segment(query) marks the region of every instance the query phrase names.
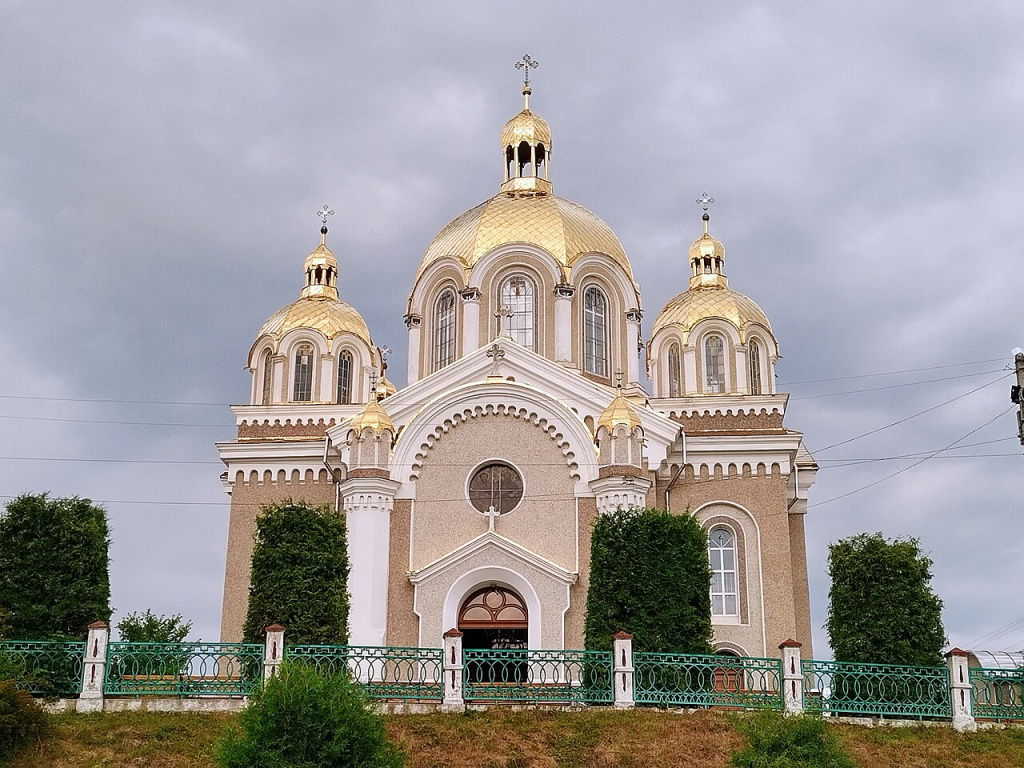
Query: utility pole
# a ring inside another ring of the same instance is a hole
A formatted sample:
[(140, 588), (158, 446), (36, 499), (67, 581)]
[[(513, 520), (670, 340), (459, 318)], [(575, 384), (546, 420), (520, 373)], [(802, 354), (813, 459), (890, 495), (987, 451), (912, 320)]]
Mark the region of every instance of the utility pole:
[(1024, 445), (1024, 351), (1020, 348), (1013, 349), (1016, 378), (1016, 384), (1011, 386), (1011, 401), (1019, 406), (1017, 415), (1018, 425), (1018, 434), (1022, 445)]

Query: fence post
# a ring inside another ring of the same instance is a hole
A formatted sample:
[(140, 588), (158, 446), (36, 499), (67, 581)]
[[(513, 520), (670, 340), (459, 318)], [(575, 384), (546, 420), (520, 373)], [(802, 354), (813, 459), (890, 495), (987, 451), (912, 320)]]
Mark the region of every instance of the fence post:
[(955, 647), (946, 654), (947, 665), (949, 673), (950, 695), (952, 710), (952, 723), (955, 730), (962, 732), (975, 732), (977, 728), (976, 722), (973, 716), (971, 683), (969, 678), (968, 659), (968, 653)]
[(284, 636), (285, 628), (279, 624), (275, 623), (266, 628), (263, 670), (264, 683), (275, 677), (284, 657)]
[(781, 652), (783, 681), (783, 709), (786, 714), (795, 715), (803, 713), (803, 691), (804, 681), (801, 663), (801, 643), (792, 639), (788, 639), (778, 646)]
[(443, 649), (442, 672), (443, 677), (441, 711), (446, 712), (465, 712), (465, 703), (463, 697), (463, 655), (462, 640), (463, 634), (458, 630), (453, 628), (444, 633), (443, 640)]
[(631, 709), (635, 706), (634, 685), (634, 669), (632, 647), (632, 635), (621, 631), (613, 635), (613, 695), (614, 709)]
[(83, 661), (83, 677), (80, 695), (76, 707), (77, 712), (101, 712), (103, 708), (104, 687), (109, 637), (109, 626), (100, 620), (89, 625), (85, 654)]

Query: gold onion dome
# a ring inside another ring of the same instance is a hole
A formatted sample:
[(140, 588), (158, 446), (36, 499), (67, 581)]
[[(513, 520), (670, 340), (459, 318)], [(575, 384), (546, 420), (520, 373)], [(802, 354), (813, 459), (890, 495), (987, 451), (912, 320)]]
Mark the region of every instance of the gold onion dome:
[(620, 386), (616, 395), (601, 414), (596, 424), (597, 429), (604, 427), (610, 432), (618, 425), (626, 425), (630, 431), (637, 427), (642, 427), (642, 423), (632, 404), (623, 394)]
[(391, 419), (374, 396), (365, 405), (351, 420), (349, 427), (358, 434), (369, 427), (376, 435), (380, 435), (385, 429), (391, 431), (393, 435), (395, 430)]
[(507, 147), (515, 147), (524, 141), (531, 145), (539, 143), (544, 145), (550, 152), (551, 142), (551, 133), (549, 125), (544, 119), (530, 111), (528, 106), (507, 122), (501, 130), (501, 148), (503, 153)]
[(761, 325), (771, 333), (771, 328), (767, 317), (757, 304), (746, 296), (729, 288), (727, 279), (722, 270), (726, 250), (721, 242), (708, 233), (709, 216), (705, 213), (703, 217), (703, 233), (689, 248), (690, 275), (688, 289), (672, 298), (655, 318), (652, 328), (652, 338), (663, 328), (674, 326), (687, 332), (703, 319), (715, 317), (728, 321), (739, 330), (750, 324)]
[(257, 337), (271, 336), (277, 344), (288, 332), (302, 327), (318, 332), (329, 341), (343, 333), (349, 333), (373, 348), (371, 338), (365, 321), (353, 307), (340, 300), (337, 289), (338, 261), (325, 243), (326, 227), (321, 229), (321, 242), (306, 258), (304, 264), (305, 283), (298, 300), (278, 310), (263, 324)]

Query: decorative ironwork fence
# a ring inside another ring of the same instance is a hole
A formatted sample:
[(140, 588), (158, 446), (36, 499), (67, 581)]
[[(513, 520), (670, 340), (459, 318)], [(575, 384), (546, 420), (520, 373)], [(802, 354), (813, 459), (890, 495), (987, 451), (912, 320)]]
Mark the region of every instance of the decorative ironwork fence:
[(0, 660), (16, 678), (19, 685), (34, 695), (69, 697), (78, 696), (81, 690), (86, 643), (82, 641), (71, 642), (49, 641), (0, 641)]
[(600, 704), (613, 702), (612, 655), (606, 651), (558, 650), (495, 650), (467, 649), (463, 652), (463, 695), (466, 700), (583, 703)]
[(929, 667), (809, 660), (804, 660), (801, 665), (804, 678), (804, 709), (833, 715), (929, 718), (948, 718), (952, 715), (948, 671), (946, 667)]
[(1007, 719), (1024, 719), (1024, 669), (1020, 668), (1007, 669), (989, 668), (969, 668), (969, 678), (972, 688), (973, 716), (977, 718), (1002, 720)]
[(385, 699), (440, 700), (442, 696), (441, 686), (442, 674), (442, 649), (397, 647), (326, 646), (319, 645), (293, 645), (286, 648), (286, 658), (307, 663), (319, 670), (335, 672), (347, 669), (353, 678), (364, 686), (371, 697)]
[(174, 696), (229, 695), (248, 696), (257, 688), (262, 679), (264, 645), (257, 644), (185, 642), (181, 643), (144, 643), (110, 642), (108, 648), (104, 695), (170, 695)]
[(782, 676), (781, 659), (708, 655), (688, 655), (644, 652), (633, 652), (635, 703), (668, 706), (695, 706), (700, 707), (721, 706), (743, 708), (782, 708)]

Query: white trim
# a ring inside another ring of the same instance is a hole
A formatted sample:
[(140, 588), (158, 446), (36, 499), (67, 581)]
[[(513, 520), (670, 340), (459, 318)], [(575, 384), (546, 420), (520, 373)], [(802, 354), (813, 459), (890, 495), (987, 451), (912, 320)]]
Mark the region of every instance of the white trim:
[(566, 584), (575, 584), (579, 574), (570, 572), (552, 561), (523, 547), (517, 543), (492, 531), (488, 531), (479, 535), (445, 555), (420, 569), (409, 573), (408, 578), (412, 584), (417, 585), (468, 558), (485, 548), (493, 546), (511, 556), (537, 569), (552, 578)]
[(542, 616), (541, 604), (536, 592), (528, 579), (518, 572), (499, 566), (484, 566), (465, 573), (453, 582), (444, 599), (442, 615), (442, 626), (450, 628), (457, 627), (459, 609), (466, 598), (475, 590), (492, 582), (515, 591), (521, 596), (526, 604), (528, 615), (528, 648), (537, 649), (542, 647), (541, 638)]

